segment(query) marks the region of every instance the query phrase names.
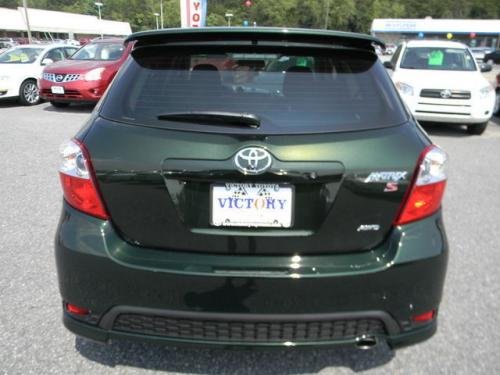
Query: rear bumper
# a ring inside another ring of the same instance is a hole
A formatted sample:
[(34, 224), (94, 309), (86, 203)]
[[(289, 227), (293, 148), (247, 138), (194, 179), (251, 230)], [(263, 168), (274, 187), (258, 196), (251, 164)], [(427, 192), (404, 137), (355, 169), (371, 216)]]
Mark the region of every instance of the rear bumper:
[[(243, 341), (236, 341), (216, 339), (212, 340), (193, 340), (171, 337), (163, 337), (154, 335), (140, 334), (104, 329), (99, 326), (87, 324), (72, 317), (67, 313), (63, 313), (63, 322), (65, 327), (73, 333), (79, 336), (98, 342), (107, 343), (113, 340), (125, 340), (146, 342), (178, 346), (217, 347), (260, 347), (264, 348), (277, 347), (315, 347), (343, 345), (356, 345), (359, 338), (351, 338), (331, 340), (305, 341), (303, 342), (275, 342), (271, 343), (267, 342), (251, 343)], [(372, 336), (378, 341), (385, 340), (390, 347), (397, 348), (414, 344), (425, 340), (433, 336), (437, 329), (437, 320), (409, 331), (401, 331), (388, 335)]]
[(76, 334), (100, 341), (123, 338), (178, 344), (255, 346), (307, 346), (355, 343), (362, 335), (373, 336), (397, 346), (420, 341), (429, 337), (436, 331), (436, 320), (424, 325), (413, 325), (409, 316), (439, 308), (447, 263), (447, 244), (440, 213), (419, 222), (396, 228), (381, 246), (368, 252), (305, 257), (275, 256), (247, 256), (194, 254), (141, 248), (125, 243), (108, 223), (82, 214), (65, 204), (56, 239), (56, 257), (61, 295), (64, 301), (91, 309), (90, 317), (80, 318), (64, 313), (64, 325)]
[(11, 85), (7, 86), (7, 85), (2, 86), (1, 84), (0, 87), (0, 99), (5, 98), (10, 98), (19, 97), (19, 91), (20, 87), (15, 87)]

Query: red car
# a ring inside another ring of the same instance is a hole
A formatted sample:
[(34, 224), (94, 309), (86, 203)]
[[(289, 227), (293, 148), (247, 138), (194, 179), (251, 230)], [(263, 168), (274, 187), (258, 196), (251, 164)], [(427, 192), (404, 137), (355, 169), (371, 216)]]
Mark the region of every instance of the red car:
[(51, 64), (45, 68), (39, 83), (41, 97), (56, 107), (65, 107), (74, 102), (87, 102), (94, 103), (99, 100), (130, 53), (131, 43), (124, 45), (124, 39), (100, 39), (87, 44), (74, 53), (69, 59)]

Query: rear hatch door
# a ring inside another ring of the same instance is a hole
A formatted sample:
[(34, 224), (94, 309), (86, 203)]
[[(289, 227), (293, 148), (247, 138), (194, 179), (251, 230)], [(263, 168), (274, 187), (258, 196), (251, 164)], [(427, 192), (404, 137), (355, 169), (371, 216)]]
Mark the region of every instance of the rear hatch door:
[(137, 245), (161, 249), (224, 254), (312, 254), (361, 251), (370, 249), (382, 242), (389, 232), (407, 188), (418, 156), (427, 142), (408, 118), (383, 68), (372, 50), (356, 48), (323, 49), (320, 45), (286, 47), (237, 43), (222, 45), (213, 42), (193, 48), (189, 46), (148, 45), (139, 41), (129, 61), (115, 81), (100, 110), (100, 115), (84, 140), (90, 152), (100, 188), (113, 225), (126, 240)]

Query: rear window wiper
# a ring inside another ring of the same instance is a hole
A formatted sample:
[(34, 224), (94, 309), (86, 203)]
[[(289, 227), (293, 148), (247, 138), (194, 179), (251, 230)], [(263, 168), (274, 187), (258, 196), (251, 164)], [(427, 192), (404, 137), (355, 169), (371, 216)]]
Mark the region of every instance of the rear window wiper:
[(259, 117), (253, 114), (248, 113), (217, 111), (192, 111), (190, 112), (172, 112), (158, 115), (158, 120), (164, 120), (182, 122), (196, 122), (213, 125), (226, 125), (247, 126), (253, 128), (258, 128), (261, 122)]

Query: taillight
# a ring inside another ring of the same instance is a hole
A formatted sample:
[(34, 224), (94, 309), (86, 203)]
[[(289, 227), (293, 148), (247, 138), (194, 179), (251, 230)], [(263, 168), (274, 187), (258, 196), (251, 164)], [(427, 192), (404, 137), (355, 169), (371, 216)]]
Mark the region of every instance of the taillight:
[(60, 151), (61, 161), (60, 163), (59, 172), (65, 200), (73, 207), (85, 213), (101, 219), (106, 219), (109, 217), (103, 204), (94, 180), (92, 165), (87, 151), (81, 143), (75, 140), (71, 140), (61, 144)]
[(446, 174), (447, 154), (437, 146), (431, 145), (426, 148), (422, 153), (419, 158), (413, 180), (394, 223), (396, 225), (401, 225), (425, 218), (436, 212), (440, 207), (446, 184)]

